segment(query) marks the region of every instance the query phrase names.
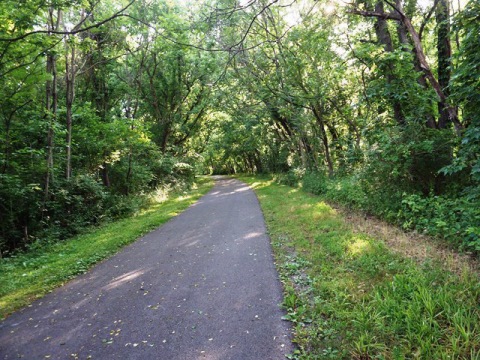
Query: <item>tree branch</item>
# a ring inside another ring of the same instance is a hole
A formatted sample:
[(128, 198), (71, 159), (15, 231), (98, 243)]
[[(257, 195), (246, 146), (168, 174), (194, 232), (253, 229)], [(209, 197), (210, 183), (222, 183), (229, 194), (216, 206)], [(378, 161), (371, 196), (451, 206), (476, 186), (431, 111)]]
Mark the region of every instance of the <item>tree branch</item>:
[(356, 9), (350, 9), (352, 10), (348, 10), (348, 13), (359, 15), (366, 17), (374, 17), (381, 18), (387, 20), (392, 20), (401, 21), (401, 15), (396, 14), (392, 13), (384, 13), (372, 11), (368, 11)]
[(425, 18), (423, 20), (420, 26), (419, 31), (419, 37), (421, 40), (423, 33), (424, 29), (427, 24), (429, 20), (433, 14), (436, 7), (439, 2), (439, 0), (435, 0), (433, 5), (432, 7)]
[(5, 42), (13, 42), (21, 40), (26, 38), (32, 35), (41, 34), (67, 35), (74, 35), (78, 33), (84, 32), (94, 28), (97, 28), (114, 19), (123, 15), (122, 13), (132, 5), (136, 0), (131, 0), (131, 2), (123, 8), (111, 16), (95, 24), (93, 24), (84, 28), (74, 30), (70, 31), (60, 31), (44, 30), (40, 30), (29, 32), (17, 37), (13, 38), (0, 38), (0, 41)]

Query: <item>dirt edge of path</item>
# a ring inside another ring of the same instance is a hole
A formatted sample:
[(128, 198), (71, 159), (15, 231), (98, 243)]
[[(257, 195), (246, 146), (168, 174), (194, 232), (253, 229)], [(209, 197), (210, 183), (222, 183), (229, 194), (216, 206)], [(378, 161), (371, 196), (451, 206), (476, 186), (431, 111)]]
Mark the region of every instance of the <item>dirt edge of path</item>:
[(467, 270), (474, 273), (480, 277), (480, 261), (467, 252), (462, 253), (454, 249), (442, 240), (433, 238), (416, 232), (406, 232), (398, 227), (372, 216), (367, 216), (363, 213), (359, 211), (353, 210), (337, 204), (329, 203), (335, 210), (344, 216), (346, 222), (351, 226), (353, 231), (357, 233), (363, 233), (376, 238), (384, 242), (386, 246), (394, 252), (411, 259), (420, 264), (426, 263), (428, 261), (433, 261), (440, 264), (446, 270), (461, 276)]

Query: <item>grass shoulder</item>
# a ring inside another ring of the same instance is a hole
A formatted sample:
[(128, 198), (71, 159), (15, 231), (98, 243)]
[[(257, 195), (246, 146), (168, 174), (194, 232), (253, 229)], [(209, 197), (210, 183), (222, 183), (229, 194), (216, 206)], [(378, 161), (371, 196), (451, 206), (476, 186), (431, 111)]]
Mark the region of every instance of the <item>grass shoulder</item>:
[(173, 193), (168, 199), (154, 200), (144, 209), (135, 216), (113, 222), (91, 230), (86, 233), (64, 241), (51, 244), (39, 244), (32, 248), (8, 258), (0, 259), (0, 320), (14, 311), (28, 305), (34, 300), (39, 298), (79, 274), (84, 273), (96, 263), (114, 254), (123, 247), (133, 242), (141, 236), (161, 225), (187, 208), (207, 192), (213, 185), (213, 181), (209, 178), (198, 178), (191, 190), (183, 193)]
[(443, 262), (424, 257), (422, 261), (390, 248), (389, 243), (367, 231), (361, 231), (343, 214), (331, 206), (320, 197), (305, 193), (300, 189), (278, 184), (264, 177), (241, 177), (255, 189), (263, 210), (285, 293), (283, 306), (288, 314), (284, 317), (294, 324), (295, 331), (294, 338), (299, 348), (290, 358), (299, 359), (480, 359), (480, 309), (477, 302), (480, 297), (480, 285), (477, 272), (466, 266), (461, 270), (445, 267)]

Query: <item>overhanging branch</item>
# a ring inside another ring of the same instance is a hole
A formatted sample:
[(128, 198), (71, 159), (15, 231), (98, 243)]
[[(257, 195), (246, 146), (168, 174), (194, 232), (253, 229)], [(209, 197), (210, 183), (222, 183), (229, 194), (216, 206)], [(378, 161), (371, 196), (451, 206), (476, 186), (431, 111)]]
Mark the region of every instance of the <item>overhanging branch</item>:
[(60, 35), (73, 35), (87, 31), (92, 29), (97, 28), (114, 19), (123, 15), (122, 13), (130, 7), (136, 0), (132, 0), (129, 4), (111, 16), (97, 23), (91, 25), (84, 28), (79, 29), (75, 29), (71, 31), (64, 31), (42, 30), (38, 30), (26, 33), (20, 36), (12, 38), (0, 38), (0, 41), (5, 42), (13, 42), (17, 41), (22, 40), (30, 36), (39, 34)]
[(392, 20), (401, 21), (401, 16), (397, 14), (391, 13), (387, 13), (371, 11), (368, 11), (356, 9), (352, 9), (347, 11), (350, 12), (348, 13), (359, 15), (366, 17), (374, 17), (383, 19), (388, 20)]

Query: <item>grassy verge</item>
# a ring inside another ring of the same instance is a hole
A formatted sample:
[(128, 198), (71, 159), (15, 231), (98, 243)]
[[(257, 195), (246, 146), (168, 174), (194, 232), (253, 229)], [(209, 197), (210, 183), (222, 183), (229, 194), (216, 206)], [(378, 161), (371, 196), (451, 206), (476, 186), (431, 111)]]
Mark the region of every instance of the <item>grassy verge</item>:
[(355, 231), (343, 216), (317, 196), (261, 178), (245, 177), (241, 179), (252, 185), (256, 191), (263, 209), (276, 257), (278, 269), (285, 287), (284, 306), (288, 314), (286, 318), (294, 323), (295, 339), (299, 349), (290, 357), (298, 359), (480, 359), (480, 287), (478, 274), (466, 268), (459, 273), (450, 272), (440, 263), (427, 259), (421, 263), (401, 254), (391, 251), (384, 242), (370, 235)]
[(79, 274), (86, 272), (93, 264), (112, 255), (124, 246), (131, 243), (144, 234), (154, 229), (182, 211), (196, 201), (210, 189), (213, 183), (209, 178), (201, 178), (190, 192), (172, 195), (170, 199), (159, 202), (152, 202), (151, 206), (146, 209), (136, 216), (111, 223), (66, 241), (53, 244), (41, 244), (27, 251), (5, 259), (0, 259), (0, 319), (5, 317), (14, 311), (29, 304), (34, 300), (41, 297), (53, 289)]

